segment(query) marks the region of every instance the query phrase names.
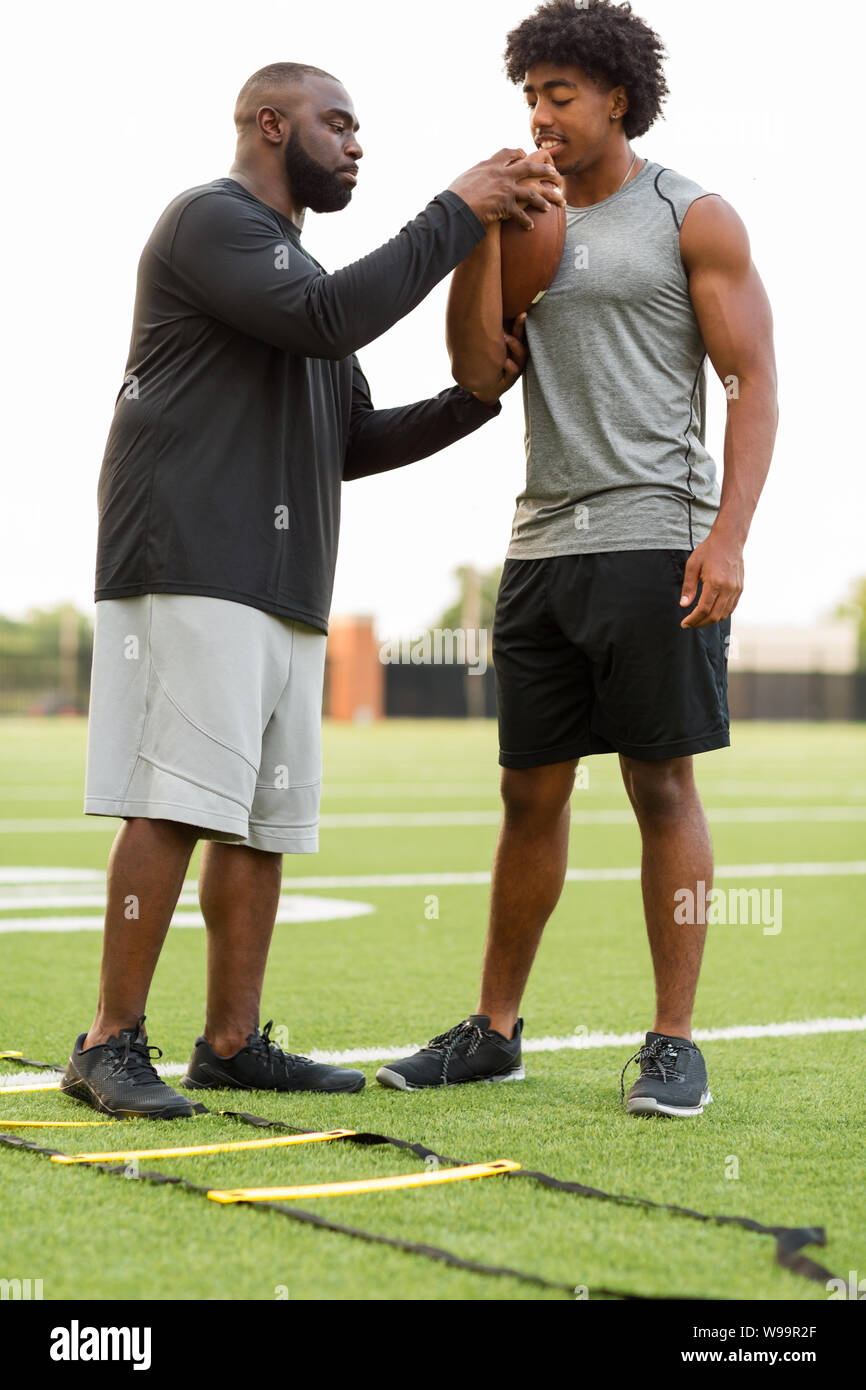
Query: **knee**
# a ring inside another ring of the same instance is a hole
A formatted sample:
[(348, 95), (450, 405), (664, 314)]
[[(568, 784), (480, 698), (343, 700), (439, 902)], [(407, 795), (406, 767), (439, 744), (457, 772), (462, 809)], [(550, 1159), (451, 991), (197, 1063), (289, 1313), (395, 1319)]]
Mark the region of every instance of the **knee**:
[(688, 758), (651, 762), (622, 758), (622, 768), (624, 784), (631, 803), (638, 817), (671, 817), (680, 813), (691, 804), (695, 791), (692, 761)]
[(573, 788), (576, 767), (575, 763), (521, 770), (507, 769), (503, 773), (501, 791), (506, 820), (510, 823), (545, 823), (558, 820), (569, 802)]
[(188, 845), (193, 849), (199, 839), (206, 838), (209, 832), (205, 829), (180, 822), (171, 821), (163, 818), (156, 818), (128, 816), (123, 818), (127, 834), (135, 836), (137, 839), (151, 841), (158, 844), (173, 844)]

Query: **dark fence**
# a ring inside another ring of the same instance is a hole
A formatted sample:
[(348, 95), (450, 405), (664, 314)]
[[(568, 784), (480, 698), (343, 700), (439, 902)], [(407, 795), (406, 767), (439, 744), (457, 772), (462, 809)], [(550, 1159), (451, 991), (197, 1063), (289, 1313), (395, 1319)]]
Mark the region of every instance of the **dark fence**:
[(80, 645), (63, 668), (57, 653), (0, 647), (0, 714), (28, 714), (51, 715), (63, 713), (87, 714), (92, 656), (92, 633), (82, 634)]
[[(465, 666), (392, 664), (385, 667), (385, 717), (424, 718), (469, 718), (470, 702), (479, 701), (478, 716), (490, 718), (496, 717), (495, 671), (490, 666), (483, 674), (469, 675)], [(481, 689), (481, 697), (469, 689), (470, 685)]]
[[(838, 673), (785, 673), (730, 670), (729, 675), (729, 699), (732, 718), (736, 720), (866, 721), (866, 672)], [(495, 675), (491, 667), (482, 675), (468, 675), (465, 666), (392, 664), (385, 668), (385, 712), (388, 717), (421, 718), (468, 718), (470, 700), (480, 698), (469, 693), (469, 685), (480, 685), (483, 693), (477, 712), (485, 717), (496, 717)]]
[(729, 674), (729, 700), (732, 719), (746, 720), (866, 721), (866, 672), (842, 673), (812, 672), (782, 673), (731, 670)]

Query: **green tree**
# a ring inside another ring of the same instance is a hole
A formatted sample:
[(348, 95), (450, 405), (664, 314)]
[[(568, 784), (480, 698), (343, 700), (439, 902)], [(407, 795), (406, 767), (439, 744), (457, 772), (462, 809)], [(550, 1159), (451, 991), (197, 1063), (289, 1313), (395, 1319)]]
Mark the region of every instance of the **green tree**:
[[(469, 566), (462, 566), (454, 572), (459, 588), (459, 597), (441, 616), (433, 626), (442, 630), (452, 630), (462, 627), (468, 598), (471, 602), (470, 587), (473, 582), (474, 568)], [(496, 599), (502, 574), (502, 566), (490, 570), (480, 572), (478, 576), (480, 583), (479, 606), (479, 628), (492, 630)]]
[(82, 713), (87, 709), (90, 668), (92, 656), (92, 624), (90, 618), (67, 603), (50, 609), (33, 609), (21, 620), (0, 615), (0, 712), (21, 711), (36, 706), (50, 713), (58, 709), (76, 709)]
[(852, 581), (848, 598), (837, 606), (833, 616), (837, 618), (852, 619), (858, 623), (858, 669), (866, 669), (866, 575)]

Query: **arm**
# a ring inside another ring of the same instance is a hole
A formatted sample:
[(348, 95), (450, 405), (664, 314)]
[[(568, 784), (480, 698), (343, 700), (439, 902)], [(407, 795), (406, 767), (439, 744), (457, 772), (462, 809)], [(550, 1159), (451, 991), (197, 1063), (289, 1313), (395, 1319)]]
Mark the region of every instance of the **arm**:
[[(446, 322), (446, 339), (454, 378), (460, 385), (482, 397), (501, 394), (512, 386), (525, 365), (526, 355), (522, 347), (517, 351), (503, 319), (501, 253), (501, 223), (501, 219), (488, 226), (486, 236), (456, 269), (450, 289)], [(534, 164), (535, 177), (523, 185), (533, 196), (532, 207), (540, 207), (537, 194), (545, 195), (548, 201), (563, 202), (562, 181), (548, 154), (544, 153), (527, 161)], [(525, 314), (516, 321), (514, 332), (518, 341), (522, 340)]]
[(527, 313), (519, 315), (509, 332), (503, 323), (502, 308), (500, 245), (500, 222), (490, 227), (484, 240), (455, 271), (449, 296), (446, 323), (446, 338), (454, 379), (481, 401), (490, 402), (497, 400), (514, 385), (524, 371), (528, 357), (524, 336)]
[(681, 604), (685, 607), (693, 604), (699, 581), (703, 586), (700, 603), (681, 626), (692, 629), (719, 622), (735, 611), (744, 586), (743, 550), (772, 459), (778, 422), (777, 387), (772, 315), (766, 292), (752, 261), (748, 234), (736, 212), (721, 199), (711, 195), (695, 202), (684, 218), (680, 241), (682, 260), (689, 278), (689, 291), (710, 361), (727, 390), (728, 406), (724, 453), (724, 475), (719, 513), (708, 539), (696, 548), (688, 562)]
[(182, 211), (171, 246), (171, 263), (183, 294), (194, 307), (241, 332), (287, 352), (339, 361), (379, 336), (416, 307), (442, 278), (483, 238), (485, 227), (459, 195), (445, 191), (388, 243), (363, 258), (330, 275), (321, 272), (277, 223), (265, 208), (220, 192), (208, 192), (195, 199)]
[(394, 409), (374, 410), (368, 384), (356, 358), (353, 363), (353, 389), (349, 439), (343, 470), (344, 482), (402, 467), (430, 456), (471, 433), (500, 413), (498, 401), (487, 405), (456, 386), (434, 398)]
[(171, 241), (169, 260), (186, 301), (199, 310), (250, 336), (297, 355), (341, 361), (403, 319), (483, 239), (486, 225), (511, 216), (531, 226), (524, 204), (546, 209), (549, 198), (535, 178), (539, 161), (526, 159), (520, 151), (504, 150), (460, 176), (392, 240), (364, 258), (328, 276), (313, 264), (263, 204), (217, 191), (203, 191), (182, 209)]
[(500, 248), (501, 244), (501, 222), (489, 227), (485, 237), (454, 272), (449, 294), (446, 319), (446, 340), (454, 380), (467, 390), (484, 392), (496, 386), (506, 368), (508, 353), (503, 325)]

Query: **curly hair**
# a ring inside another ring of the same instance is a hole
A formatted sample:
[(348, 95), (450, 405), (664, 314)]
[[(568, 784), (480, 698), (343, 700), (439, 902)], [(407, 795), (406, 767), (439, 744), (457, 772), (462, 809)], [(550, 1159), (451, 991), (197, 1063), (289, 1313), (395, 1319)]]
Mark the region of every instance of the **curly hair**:
[(658, 35), (633, 12), (629, 3), (616, 4), (606, 0), (550, 0), (508, 34), (505, 56), (506, 74), (514, 84), (523, 83), (528, 68), (541, 62), (577, 66), (593, 80), (625, 88), (630, 106), (622, 124), (628, 139), (644, 135), (659, 116), (669, 91), (663, 70), (664, 47)]

